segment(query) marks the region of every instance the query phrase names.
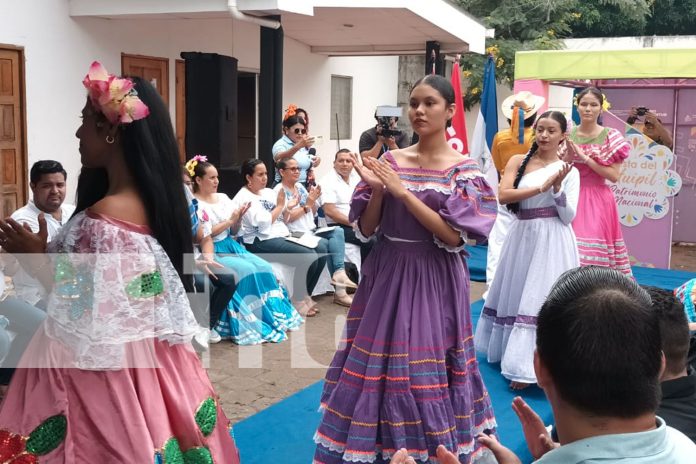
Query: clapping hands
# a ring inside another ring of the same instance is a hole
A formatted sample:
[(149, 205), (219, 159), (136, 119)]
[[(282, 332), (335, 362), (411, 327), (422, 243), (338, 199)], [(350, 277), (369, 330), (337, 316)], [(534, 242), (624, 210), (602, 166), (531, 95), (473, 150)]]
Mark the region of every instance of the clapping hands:
[(248, 211), (251, 206), (251, 202), (247, 202), (243, 204), (233, 212), (229, 219), (233, 224), (235, 224), (239, 222), (247, 211)]
[(354, 167), (363, 180), (375, 190), (381, 190), (385, 188), (396, 198), (403, 198), (408, 192), (401, 182), (399, 176), (389, 163), (379, 161), (368, 157), (363, 160), (364, 164), (359, 163), (358, 158), (355, 154), (351, 153)]
[(553, 187), (555, 193), (559, 192), (561, 188), (563, 181), (572, 169), (572, 165), (565, 162), (558, 172), (557, 172), (551, 176), (544, 182), (540, 188), (540, 193), (545, 192)]
[(315, 186), (311, 186), (308, 195), (308, 197), (306, 202), (306, 206), (313, 207), (316, 203), (316, 202), (321, 195), (321, 186), (317, 185)]
[(364, 182), (368, 184), (373, 190), (381, 190), (384, 188), (384, 184), (381, 181), (366, 165), (362, 164), (361, 159), (358, 155), (354, 153), (350, 153), (353, 165), (354, 168)]

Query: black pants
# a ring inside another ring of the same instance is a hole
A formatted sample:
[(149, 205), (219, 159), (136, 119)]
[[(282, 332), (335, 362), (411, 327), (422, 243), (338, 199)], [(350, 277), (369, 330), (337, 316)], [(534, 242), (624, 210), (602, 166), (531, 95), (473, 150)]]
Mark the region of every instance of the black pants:
[(194, 312), (199, 323), (202, 325), (208, 324), (211, 329), (217, 325), (222, 313), (227, 307), (237, 288), (237, 283), (235, 275), (231, 273), (227, 273), (223, 271), (215, 274), (216, 278), (204, 276), (203, 274), (198, 274), (194, 275), (196, 290), (204, 293), (206, 280), (208, 280), (213, 287), (210, 291), (209, 306), (209, 317), (207, 321), (203, 316), (205, 312), (205, 307), (201, 308), (200, 305), (195, 305)]
[(311, 296), (327, 260), (327, 256), (319, 256), (316, 250), (288, 241), (283, 238), (274, 238), (261, 241), (257, 238), (252, 244), (245, 244), (248, 251), (260, 256), (270, 262), (279, 262), (294, 267), (293, 299), (300, 300), (305, 296)]

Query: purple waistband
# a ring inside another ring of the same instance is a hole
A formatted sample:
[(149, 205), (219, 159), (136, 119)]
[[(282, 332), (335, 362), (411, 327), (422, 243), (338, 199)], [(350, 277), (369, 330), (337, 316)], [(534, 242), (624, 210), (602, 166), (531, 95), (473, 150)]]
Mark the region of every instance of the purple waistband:
[(556, 207), (551, 206), (551, 207), (534, 208), (526, 209), (520, 209), (517, 215), (518, 219), (523, 220), (529, 220), (539, 218), (550, 218), (559, 216)]

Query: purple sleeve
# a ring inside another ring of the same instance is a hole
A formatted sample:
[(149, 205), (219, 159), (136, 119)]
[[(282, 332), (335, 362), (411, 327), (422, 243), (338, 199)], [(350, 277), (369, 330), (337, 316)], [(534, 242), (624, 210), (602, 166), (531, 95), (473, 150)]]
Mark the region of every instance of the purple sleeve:
[[(464, 244), (468, 238), (475, 239), (477, 243), (483, 242), (488, 236), (497, 215), (497, 206), (495, 194), (483, 177), (457, 179), (456, 186), (439, 211), (440, 216), (453, 228), (459, 232)], [(450, 251), (460, 251), (464, 246), (452, 247), (445, 244), (435, 237), (437, 245)]]
[(366, 241), (370, 238), (362, 234), (359, 223), (360, 216), (361, 216), (366, 208), (372, 193), (372, 189), (368, 184), (361, 180), (354, 190), (350, 205), (349, 222), (352, 224), (358, 238), (362, 241)]

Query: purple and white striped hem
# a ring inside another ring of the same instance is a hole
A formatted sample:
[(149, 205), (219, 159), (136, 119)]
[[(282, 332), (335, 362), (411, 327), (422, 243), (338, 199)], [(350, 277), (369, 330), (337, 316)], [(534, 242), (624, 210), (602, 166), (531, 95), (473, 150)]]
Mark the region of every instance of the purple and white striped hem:
[(536, 326), (537, 324), (537, 317), (535, 316), (523, 315), (500, 317), (497, 316), (497, 310), (488, 307), (484, 307), (482, 314), (490, 318), (494, 319), (494, 323), (500, 325), (507, 326), (511, 326), (515, 324), (531, 325)]

